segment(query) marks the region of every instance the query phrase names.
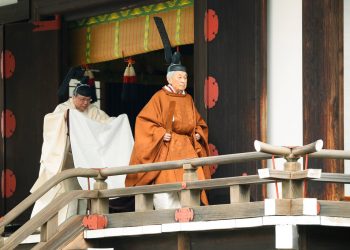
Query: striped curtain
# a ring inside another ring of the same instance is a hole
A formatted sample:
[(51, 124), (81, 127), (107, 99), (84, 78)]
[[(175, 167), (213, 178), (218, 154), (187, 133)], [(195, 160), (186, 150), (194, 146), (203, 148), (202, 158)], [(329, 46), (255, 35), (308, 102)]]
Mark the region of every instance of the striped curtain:
[(173, 0), (162, 3), (155, 4), (94, 17), (84, 19), (77, 21), (71, 22), (69, 26), (71, 57), (71, 65), (77, 65), (94, 63), (106, 61), (162, 49), (163, 47), (160, 37), (152, 16), (157, 16), (162, 17), (164, 23), (172, 46), (190, 44), (194, 43), (194, 35), (193, 0)]

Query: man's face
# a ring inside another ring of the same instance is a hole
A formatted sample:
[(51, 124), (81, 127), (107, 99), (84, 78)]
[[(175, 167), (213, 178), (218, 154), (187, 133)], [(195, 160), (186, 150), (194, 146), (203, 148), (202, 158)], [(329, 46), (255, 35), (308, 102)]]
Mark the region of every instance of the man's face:
[(171, 78), (170, 80), (169, 78), (169, 83), (172, 85), (176, 92), (183, 91), (187, 88), (187, 73), (182, 71), (175, 71), (175, 72)]
[(75, 105), (76, 109), (82, 112), (84, 112), (88, 107), (90, 105), (91, 99), (90, 97), (86, 97), (78, 94), (79, 95), (75, 96), (72, 97), (74, 105)]

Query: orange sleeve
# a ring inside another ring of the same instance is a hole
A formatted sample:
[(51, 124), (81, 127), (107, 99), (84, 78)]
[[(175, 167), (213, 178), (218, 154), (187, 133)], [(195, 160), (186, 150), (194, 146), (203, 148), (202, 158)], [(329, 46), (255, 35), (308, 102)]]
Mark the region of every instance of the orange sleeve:
[[(151, 99), (137, 116), (135, 128), (135, 142), (130, 162), (131, 165), (150, 163), (158, 161), (157, 157), (159, 157), (159, 150), (164, 146), (163, 137), (166, 131), (164, 121), (162, 114), (166, 111), (162, 105), (160, 94), (158, 91)], [(127, 175), (125, 183), (128, 186), (142, 185), (151, 184), (158, 175), (160, 171), (152, 171), (152, 172), (132, 174)]]

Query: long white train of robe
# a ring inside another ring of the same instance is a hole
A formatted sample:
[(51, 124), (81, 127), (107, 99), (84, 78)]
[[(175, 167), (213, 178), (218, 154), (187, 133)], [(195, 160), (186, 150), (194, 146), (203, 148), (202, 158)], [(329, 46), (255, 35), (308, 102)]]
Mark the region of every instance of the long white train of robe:
[[(70, 140), (67, 139), (67, 127), (63, 112), (53, 113), (46, 115), (44, 119), (44, 141), (42, 149), (41, 163), (39, 177), (31, 190), (32, 193), (55, 175), (64, 170), (75, 167), (94, 168), (100, 168), (122, 166), (128, 165), (134, 141), (132, 135), (128, 119), (126, 115), (121, 115), (116, 118), (110, 118), (101, 122), (89, 119), (87, 115), (71, 108), (69, 117), (70, 123)], [(87, 189), (87, 178), (79, 178), (79, 184), (76, 178), (71, 178), (56, 186), (35, 203), (32, 213), (32, 217), (51, 202), (54, 198), (61, 194), (70, 190), (82, 189)], [(71, 216), (78, 213), (83, 215), (86, 211), (86, 201), (80, 201), (78, 202), (72, 202), (59, 212), (58, 221), (61, 223)], [(109, 188), (124, 187), (125, 176), (108, 177), (107, 181)], [(72, 154), (69, 152), (70, 142), (71, 141)]]

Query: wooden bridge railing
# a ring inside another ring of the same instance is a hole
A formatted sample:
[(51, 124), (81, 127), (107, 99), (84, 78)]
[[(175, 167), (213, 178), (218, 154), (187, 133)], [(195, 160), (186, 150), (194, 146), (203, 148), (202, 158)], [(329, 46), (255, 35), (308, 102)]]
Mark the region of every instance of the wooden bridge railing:
[[(39, 227), (42, 227), (41, 241), (49, 241), (57, 232), (57, 214), (60, 209), (74, 199), (92, 199), (92, 213), (108, 214), (108, 198), (127, 196), (135, 196), (135, 211), (153, 211), (153, 202), (151, 198), (154, 193), (171, 192), (176, 191), (181, 192), (181, 207), (196, 207), (198, 212), (207, 211), (210, 207), (199, 207), (199, 192), (203, 189), (223, 188), (229, 187), (232, 206), (239, 207), (240, 203), (250, 202), (250, 184), (257, 184), (270, 183), (279, 180), (283, 182), (283, 196), (281, 201), (275, 201), (275, 206), (284, 202), (290, 204), (282, 207), (288, 207), (292, 202), (297, 203), (291, 199), (302, 198), (303, 180), (311, 179), (321, 181), (350, 183), (350, 177), (347, 175), (323, 173), (319, 170), (310, 169), (302, 171), (297, 159), (306, 154), (314, 158), (331, 158), (350, 159), (350, 152), (337, 150), (321, 150), (323, 142), (319, 140), (311, 144), (302, 147), (292, 148), (272, 146), (261, 142), (255, 141), (256, 152), (242, 153), (166, 162), (100, 169), (72, 169), (63, 172), (54, 177), (10, 211), (0, 223), (0, 230), (3, 231), (5, 227), (50, 189), (65, 179), (79, 176), (86, 177), (94, 177), (97, 181), (93, 191), (72, 191), (59, 197), (43, 211), (39, 213), (9, 237), (3, 244), (2, 250), (16, 246)], [(271, 159), (271, 153), (276, 157), (283, 157), (287, 160), (284, 171), (279, 171), (267, 169), (259, 170), (259, 175), (232, 177), (200, 181), (196, 180), (196, 167), (204, 165), (225, 164)], [(104, 181), (108, 176), (159, 170), (177, 169), (184, 168), (184, 183), (177, 183), (114, 189), (108, 189)], [(234, 215), (231, 211), (227, 216), (244, 217), (263, 216), (267, 207), (261, 202), (251, 208), (257, 213), (238, 212)], [(282, 212), (286, 214), (297, 213), (296, 209)]]

